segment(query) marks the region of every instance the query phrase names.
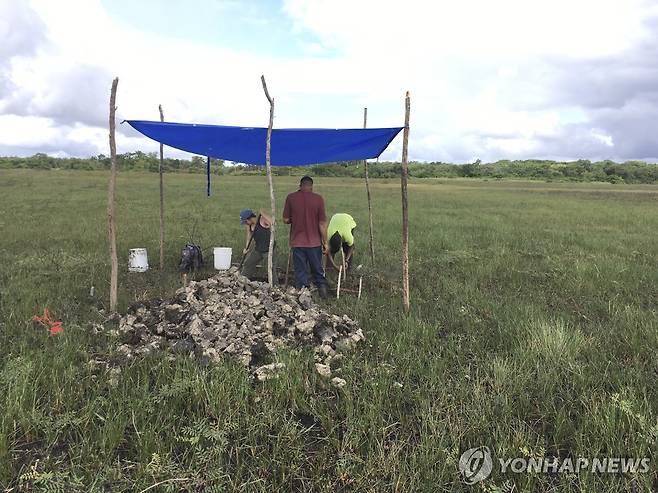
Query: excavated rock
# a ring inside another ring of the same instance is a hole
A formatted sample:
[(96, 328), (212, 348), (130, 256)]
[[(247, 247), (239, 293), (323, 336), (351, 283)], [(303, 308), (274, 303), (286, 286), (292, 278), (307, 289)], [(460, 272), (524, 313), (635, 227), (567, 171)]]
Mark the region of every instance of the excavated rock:
[(257, 368), (253, 371), (253, 375), (256, 380), (260, 381), (264, 381), (278, 376), (278, 372), (285, 368), (285, 363), (271, 363), (269, 364), (263, 365)]
[(334, 387), (339, 388), (339, 389), (344, 387), (345, 386), (347, 382), (343, 379), (339, 377), (335, 377), (331, 379), (331, 383)]
[(317, 305), (307, 289), (298, 290), (291, 288), (285, 291), (262, 282), (247, 280), (234, 268), (205, 280), (193, 282), (177, 291), (170, 301), (154, 300), (133, 304), (119, 322), (118, 331), (123, 343), (118, 348), (119, 353), (128, 359), (158, 351), (166, 350), (173, 354), (194, 356), (213, 363), (229, 356), (252, 370), (252, 375), (260, 381), (272, 378), (285, 367), (282, 363), (271, 363), (273, 354), (281, 347), (312, 347), (315, 353), (316, 369), (322, 378), (331, 378), (333, 368), (342, 357), (341, 353), (365, 338), (357, 322), (344, 315), (331, 314)]

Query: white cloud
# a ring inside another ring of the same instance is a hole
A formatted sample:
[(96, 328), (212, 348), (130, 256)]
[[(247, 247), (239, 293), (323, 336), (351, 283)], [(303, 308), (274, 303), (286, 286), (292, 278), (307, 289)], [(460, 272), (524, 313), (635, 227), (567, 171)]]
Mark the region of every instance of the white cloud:
[[(208, 45), (139, 31), (118, 23), (106, 13), (99, 0), (37, 0), (0, 4), (0, 55), (8, 51), (0, 64), (0, 151), (13, 148), (20, 152), (107, 153), (107, 105), (112, 75), (119, 75), (118, 118), (158, 119), (157, 106), (163, 104), (167, 120), (244, 125), (266, 125), (268, 108), (258, 78), (264, 72), (276, 103), (276, 126), (360, 127), (362, 106), (369, 106), (369, 126), (390, 126), (402, 123), (404, 91), (410, 89), (412, 97), (410, 158), (449, 161), (546, 156), (639, 158), (658, 156), (646, 139), (627, 139), (623, 130), (658, 115), (658, 101), (645, 105), (658, 77), (653, 55), (658, 51), (652, 32), (658, 11), (653, 2), (638, 0), (564, 0), (542, 1), (510, 0), (420, 1), (395, 2), (368, 0), (286, 0), (283, 11), (295, 21), (292, 37), (310, 36), (316, 41), (302, 43), (305, 55), (273, 57), (245, 52), (233, 47)], [(123, 125), (120, 130), (119, 151), (156, 150), (158, 146)], [(395, 160), (399, 155), (399, 142), (395, 142), (382, 158)], [(9, 29), (17, 23), (25, 29)], [(258, 20), (252, 8), (248, 15)]]
[(512, 0), (466, 0), (461, 2), (447, 1), (409, 0), (402, 2), (363, 0), (356, 2), (349, 0), (286, 0), (286, 9), (296, 20), (299, 27), (312, 30), (329, 44), (349, 52), (370, 51), (369, 44), (381, 46), (398, 54), (409, 47), (412, 57), (416, 54), (442, 56), (451, 55), (501, 58), (506, 56), (555, 54), (582, 57), (620, 53), (648, 34), (642, 23), (644, 14), (651, 9), (650, 3), (639, 0), (560, 0), (544, 1)]
[(0, 115), (0, 145), (7, 146), (27, 147), (34, 146), (43, 146), (54, 139), (58, 137), (59, 132), (57, 128), (52, 125), (52, 121), (47, 118), (30, 116), (28, 117), (22, 117), (14, 115)]

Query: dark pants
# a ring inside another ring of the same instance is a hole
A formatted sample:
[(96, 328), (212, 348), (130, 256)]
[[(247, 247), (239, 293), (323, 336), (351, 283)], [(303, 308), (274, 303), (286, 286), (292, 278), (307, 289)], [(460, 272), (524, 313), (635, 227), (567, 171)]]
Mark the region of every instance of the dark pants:
[[(265, 277), (267, 277), (267, 264), (268, 252), (260, 252), (254, 247), (247, 255), (242, 268), (242, 275), (252, 280), (254, 279), (257, 271), (257, 267), (259, 263), (263, 263), (266, 272)], [(275, 247), (273, 251), (273, 281), (276, 285), (278, 281), (276, 267), (276, 259), (277, 251)]]
[(297, 288), (305, 287), (309, 287), (308, 270), (309, 266), (316, 286), (327, 285), (324, 269), (322, 263), (322, 247), (316, 247), (308, 248), (304, 247), (292, 247), (295, 277), (295, 283)]

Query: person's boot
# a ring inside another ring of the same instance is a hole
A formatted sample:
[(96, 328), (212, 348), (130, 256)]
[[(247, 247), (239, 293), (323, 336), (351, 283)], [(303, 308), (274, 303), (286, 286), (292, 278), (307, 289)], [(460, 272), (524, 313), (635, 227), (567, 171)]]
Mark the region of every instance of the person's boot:
[(328, 298), (327, 285), (325, 284), (323, 284), (318, 287), (318, 292), (321, 299), (323, 299), (323, 300)]

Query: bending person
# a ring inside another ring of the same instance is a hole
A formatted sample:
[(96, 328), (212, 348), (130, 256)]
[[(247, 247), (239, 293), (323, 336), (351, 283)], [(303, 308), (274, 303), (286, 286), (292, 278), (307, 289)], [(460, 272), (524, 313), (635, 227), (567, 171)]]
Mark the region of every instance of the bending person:
[[(266, 265), (268, 256), (272, 219), (261, 210), (258, 216), (250, 209), (246, 208), (240, 212), (240, 224), (245, 226), (246, 234), (246, 245), (243, 251), (245, 257), (241, 271), (241, 274), (253, 281), (257, 270), (257, 266), (264, 258)], [(276, 274), (276, 243), (275, 241), (272, 259), (273, 280), (275, 283), (279, 280)]]
[(328, 227), (329, 249), (327, 255), (336, 269), (337, 267), (334, 259), (336, 254), (342, 249), (345, 260), (346, 266), (349, 270), (353, 257), (355, 244), (353, 232), (357, 225), (352, 216), (346, 213), (336, 213), (331, 218)]

